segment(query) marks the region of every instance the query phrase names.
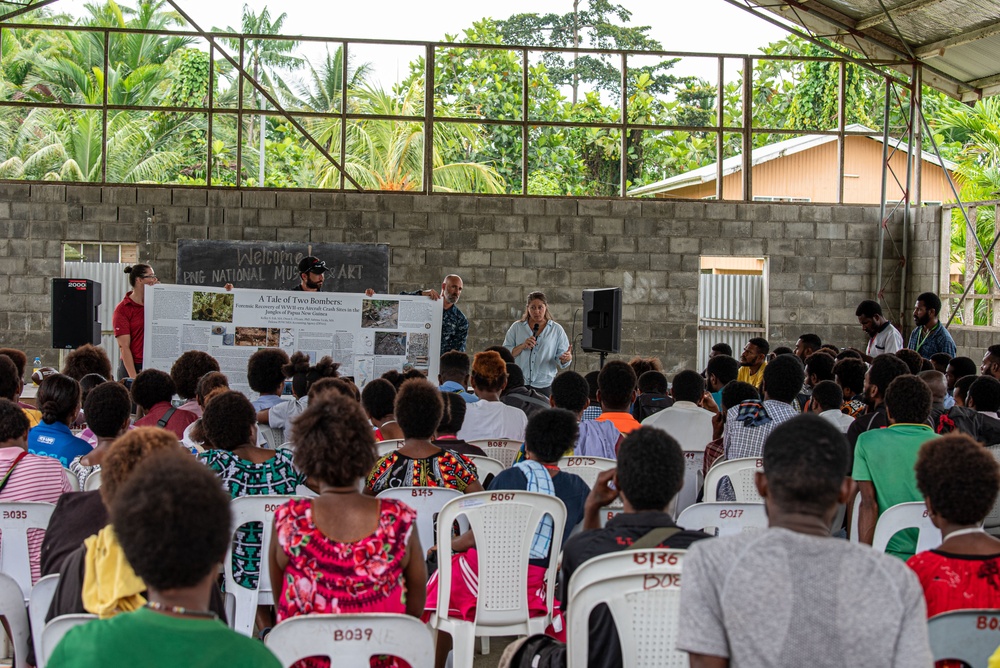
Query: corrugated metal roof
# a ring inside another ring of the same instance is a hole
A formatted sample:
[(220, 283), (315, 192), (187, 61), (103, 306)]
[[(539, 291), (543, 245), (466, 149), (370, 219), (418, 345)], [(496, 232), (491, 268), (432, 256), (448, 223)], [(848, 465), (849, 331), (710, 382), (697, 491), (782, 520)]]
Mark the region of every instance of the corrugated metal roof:
[(816, 35), (831, 39), (863, 57), (894, 62), (897, 69), (906, 70), (914, 60), (923, 64), (923, 83), (967, 102), (1000, 93), (1000, 0), (838, 0), (725, 0), (731, 4), (773, 21), (776, 15), (785, 23), (804, 28)]

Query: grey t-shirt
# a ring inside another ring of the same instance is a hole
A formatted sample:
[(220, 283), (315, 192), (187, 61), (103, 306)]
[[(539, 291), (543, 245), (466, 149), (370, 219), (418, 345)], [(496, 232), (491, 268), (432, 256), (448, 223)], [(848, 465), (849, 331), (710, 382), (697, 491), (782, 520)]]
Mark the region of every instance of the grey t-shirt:
[(678, 650), (729, 658), (731, 668), (843, 668), (861, 666), (930, 668), (933, 663), (928, 640), (925, 603), (917, 578), (903, 562), (864, 546), (837, 539), (806, 535), (779, 528), (694, 543), (689, 549), (683, 564)]

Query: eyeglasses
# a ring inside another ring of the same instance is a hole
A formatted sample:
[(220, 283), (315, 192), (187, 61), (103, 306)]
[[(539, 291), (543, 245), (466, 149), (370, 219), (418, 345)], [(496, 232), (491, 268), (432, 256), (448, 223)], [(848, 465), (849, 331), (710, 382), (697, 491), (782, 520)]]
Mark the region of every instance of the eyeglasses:
[(140, 280), (152, 279), (156, 282), (158, 280), (155, 274), (150, 274), (148, 275), (142, 276), (141, 275)]

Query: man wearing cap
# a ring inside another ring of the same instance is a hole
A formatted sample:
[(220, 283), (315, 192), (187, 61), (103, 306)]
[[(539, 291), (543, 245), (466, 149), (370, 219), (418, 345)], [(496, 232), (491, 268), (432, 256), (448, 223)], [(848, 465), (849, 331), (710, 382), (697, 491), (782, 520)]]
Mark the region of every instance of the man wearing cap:
[(292, 290), (299, 291), (316, 292), (321, 291), (325, 276), (325, 272), (329, 271), (325, 262), (314, 256), (305, 256), (298, 264), (298, 269), (300, 273), (301, 282)]

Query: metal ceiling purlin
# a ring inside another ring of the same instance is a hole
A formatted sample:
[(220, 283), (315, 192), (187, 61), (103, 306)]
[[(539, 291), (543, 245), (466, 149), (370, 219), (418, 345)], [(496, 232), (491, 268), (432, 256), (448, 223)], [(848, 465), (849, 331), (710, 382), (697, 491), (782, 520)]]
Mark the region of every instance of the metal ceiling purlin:
[(5, 13), (0, 15), (0, 22), (5, 22), (11, 19), (26, 13), (56, 2), (59, 0), (39, 0), (36, 2), (29, 1), (25, 3), (11, 2), (5, 2), (0, 4), (19, 5), (20, 9)]

